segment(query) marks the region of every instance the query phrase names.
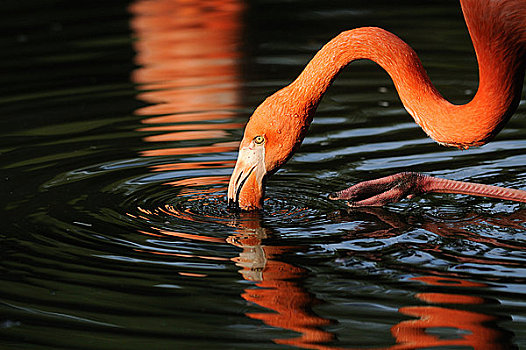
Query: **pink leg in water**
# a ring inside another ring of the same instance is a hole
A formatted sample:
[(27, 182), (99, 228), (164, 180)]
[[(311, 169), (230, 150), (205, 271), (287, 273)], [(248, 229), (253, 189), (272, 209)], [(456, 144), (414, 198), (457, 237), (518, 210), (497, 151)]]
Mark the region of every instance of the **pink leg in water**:
[(448, 193), (481, 196), (513, 201), (526, 202), (526, 191), (481, 184), (457, 181), (438, 178), (412, 172), (403, 172), (397, 174), (374, 180), (361, 182), (344, 190), (330, 194), (329, 198), (333, 200), (348, 200), (350, 206), (356, 207), (361, 206), (382, 206), (389, 203), (396, 202), (404, 198), (410, 198), (416, 195), (428, 193)]

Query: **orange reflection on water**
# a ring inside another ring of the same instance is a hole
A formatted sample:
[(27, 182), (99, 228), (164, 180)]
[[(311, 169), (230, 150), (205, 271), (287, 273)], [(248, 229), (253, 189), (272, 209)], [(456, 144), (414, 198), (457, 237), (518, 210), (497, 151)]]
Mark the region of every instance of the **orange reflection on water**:
[(166, 230), (157, 230), (164, 235), (186, 239), (194, 241), (202, 241), (220, 243), (224, 243), (225, 241), (226, 240), (220, 238), (198, 234), (194, 234), (178, 232)]
[[(165, 146), (140, 152), (141, 156), (178, 156), (236, 151), (239, 142), (219, 142), (230, 136), (229, 130), (243, 128), (243, 123), (232, 123), (230, 119), (236, 115), (234, 110), (240, 108), (240, 76), (239, 67), (243, 4), (238, 0), (137, 0), (129, 7), (132, 14), (131, 25), (137, 39), (134, 43), (136, 54), (136, 62), (140, 67), (133, 72), (132, 79), (141, 91), (137, 98), (150, 104), (135, 111), (137, 115), (145, 116), (141, 123), (149, 125), (136, 130), (141, 132), (158, 133), (143, 137), (144, 142), (172, 142), (170, 149)], [(187, 163), (183, 165), (175, 164), (152, 168), (155, 171), (193, 169), (203, 168), (203, 163)], [(201, 146), (187, 145), (189, 141), (200, 141)]]
[(234, 160), (230, 161), (217, 161), (193, 162), (169, 164), (164, 164), (152, 166), (151, 169), (154, 171), (161, 171), (182, 170), (190, 169), (213, 168), (223, 168), (227, 167), (229, 168), (234, 166), (235, 162)]
[[(165, 184), (171, 185), (187, 187), (188, 186), (202, 186), (218, 184), (228, 184), (229, 180), (229, 176), (207, 176), (203, 177), (197, 177), (169, 182)], [(187, 199), (190, 201), (195, 200), (199, 200), (199, 198), (192, 199)], [(215, 188), (214, 191), (218, 191)]]
[[(283, 261), (283, 257), (300, 251), (306, 247), (292, 246), (266, 245), (265, 241), (272, 241), (274, 234), (272, 230), (261, 225), (260, 213), (242, 213), (229, 219), (203, 215), (196, 215), (187, 209), (178, 209), (169, 205), (155, 210), (182, 220), (197, 222), (213, 222), (228, 225), (235, 229), (235, 234), (225, 239), (196, 233), (185, 233), (152, 227), (152, 232), (142, 232), (160, 237), (172, 237), (182, 240), (220, 244), (228, 243), (241, 249), (238, 256), (231, 259), (239, 268), (243, 278), (254, 283), (241, 294), (242, 298), (268, 310), (267, 312), (247, 312), (245, 316), (262, 321), (266, 325), (300, 333), (297, 337), (273, 339), (275, 343), (293, 346), (300, 348), (326, 350), (343, 348), (332, 344), (338, 336), (325, 328), (337, 324), (337, 320), (328, 319), (317, 314), (314, 308), (324, 302), (308, 290), (305, 281), (311, 274), (306, 269), (289, 262)], [(427, 275), (410, 278), (410, 280), (424, 284), (424, 291), (415, 293), (413, 305), (401, 306), (398, 310), (399, 314), (412, 318), (399, 322), (391, 327), (391, 334), (396, 344), (380, 349), (402, 350), (441, 347), (466, 347), (476, 349), (507, 349), (511, 347), (510, 334), (498, 327), (499, 317), (472, 310), (474, 306), (483, 306), (491, 301), (473, 294), (483, 293), (488, 286), (484, 283), (471, 281), (452, 274), (446, 275)], [(226, 257), (185, 254), (178, 252), (151, 251), (141, 250), (146, 253), (184, 258), (196, 258), (208, 260), (227, 261)], [(156, 211), (148, 210), (139, 210), (145, 215), (157, 215)], [(200, 277), (198, 272), (182, 272), (191, 278), (194, 273)], [(446, 339), (440, 334), (448, 334)]]
[(218, 129), (222, 130), (233, 129), (238, 129), (242, 128), (245, 124), (237, 123), (223, 123), (219, 124), (185, 124), (162, 126), (148, 127), (137, 129), (137, 131), (177, 131), (198, 130), (213, 130)]
[(182, 276), (193, 277), (206, 277), (209, 275), (205, 274), (194, 273), (184, 272), (178, 272), (178, 274)]
[(226, 131), (222, 130), (201, 130), (197, 131), (185, 131), (163, 134), (144, 137), (144, 141), (151, 142), (181, 141), (192, 140), (199, 140), (214, 139), (223, 138), (228, 135)]
[(159, 156), (182, 155), (187, 155), (209, 153), (216, 153), (234, 151), (238, 149), (239, 143), (237, 142), (227, 142), (223, 143), (216, 143), (210, 146), (193, 147), (168, 148), (152, 150), (148, 150), (140, 152), (141, 156)]
[[(326, 350), (343, 348), (329, 344), (337, 337), (323, 328), (336, 322), (319, 316), (313, 311), (313, 307), (323, 302), (318, 299), (305, 288), (303, 281), (307, 276), (307, 271), (300, 267), (281, 261), (281, 256), (298, 251), (299, 247), (266, 246), (263, 241), (273, 235), (269, 229), (257, 226), (258, 221), (254, 219), (248, 227), (246, 223), (237, 224), (237, 234), (228, 238), (228, 242), (243, 249), (239, 257), (234, 259), (245, 279), (256, 282), (256, 288), (247, 288), (241, 297), (267, 309), (272, 312), (246, 313), (249, 317), (263, 321), (267, 325), (301, 333), (299, 337), (284, 339), (274, 339), (275, 343), (292, 345), (300, 348)], [(391, 334), (397, 344), (382, 348), (396, 350), (430, 348), (451, 346), (478, 349), (510, 349), (510, 335), (497, 326), (498, 317), (464, 309), (466, 305), (484, 305), (488, 301), (480, 296), (469, 295), (479, 288), (488, 287), (483, 283), (474, 282), (453, 275), (443, 276), (429, 276), (411, 277), (411, 280), (423, 283), (431, 288), (448, 287), (456, 291), (467, 291), (461, 294), (439, 292), (439, 291), (422, 292), (414, 294), (415, 302), (427, 304), (399, 307), (399, 313), (414, 318), (400, 322), (391, 327)], [(387, 221), (398, 227), (405, 226), (394, 214)], [(445, 330), (448, 337), (444, 338), (440, 332)], [(375, 211), (376, 215), (382, 211)]]
[[(225, 119), (230, 118), (234, 113), (227, 111), (218, 111), (210, 112), (202, 111), (198, 111), (193, 113), (185, 113), (169, 115), (154, 116), (146, 118), (141, 121), (144, 124), (154, 124), (177, 123), (193, 122), (202, 121), (211, 121)], [(142, 108), (135, 113), (142, 115), (154, 115), (159, 113), (145, 113), (143, 112), (149, 108), (158, 107), (167, 107), (162, 104)], [(137, 130), (142, 130), (142, 128)]]
[(164, 252), (152, 250), (138, 249), (134, 249), (134, 251), (152, 254), (156, 255), (171, 256), (185, 258), (198, 258), (206, 260), (223, 261), (228, 261), (228, 259), (220, 257), (209, 256), (190, 254), (174, 253)]
[[(172, 103), (174, 107), (179, 107), (178, 102), (183, 102), (183, 106), (193, 102), (207, 105), (211, 104), (205, 97), (213, 97), (224, 105), (235, 105), (238, 97), (234, 94), (218, 95), (216, 87), (210, 88), (211, 84), (223, 84), (230, 85), (236, 83), (238, 74), (236, 62), (239, 58), (238, 46), (241, 29), (242, 2), (233, 0), (201, 0), (197, 1), (179, 0), (138, 0), (129, 7), (134, 16), (130, 23), (139, 40), (134, 43), (137, 53), (136, 62), (143, 67), (137, 69), (132, 77), (135, 82), (145, 84), (144, 90), (160, 90), (144, 92), (140, 98), (153, 103)], [(182, 101), (179, 97), (189, 97), (188, 101)]]
[(300, 283), (307, 277), (307, 272), (304, 268), (298, 267), (280, 260), (280, 257), (288, 253), (298, 251), (299, 247), (275, 246), (268, 246), (263, 244), (263, 240), (273, 235), (271, 230), (260, 226), (258, 214), (245, 214), (245, 220), (237, 221), (237, 233), (227, 239), (228, 242), (241, 248), (242, 252), (233, 261), (241, 268), (240, 272), (246, 280), (257, 282), (254, 287), (247, 288), (241, 296), (247, 300), (274, 312), (246, 313), (248, 317), (260, 320), (271, 326), (294, 331), (300, 333), (300, 337), (288, 339), (275, 339), (275, 343), (299, 346), (326, 343), (334, 340), (334, 335), (320, 328), (334, 323), (317, 315), (311, 310), (313, 306), (322, 303)]
[[(490, 324), (497, 321), (496, 317), (476, 312), (452, 308), (456, 305), (481, 304), (486, 302), (483, 298), (464, 294), (430, 293), (417, 293), (415, 297), (429, 304), (443, 304), (439, 306), (411, 306), (399, 308), (399, 312), (419, 319), (403, 321), (393, 327), (391, 331), (399, 344), (409, 348), (413, 348), (445, 346), (464, 346), (476, 349), (508, 349), (510, 344), (501, 342), (505, 339), (503, 332)], [(431, 285), (436, 286), (471, 288), (478, 288), (487, 285), (463, 280), (458, 278), (430, 276), (413, 277), (412, 279)], [(432, 330), (439, 330), (444, 328), (458, 330), (458, 338), (452, 339), (443, 339), (440, 335), (432, 334)]]
[(470, 281), (464, 280), (457, 278), (446, 277), (428, 276), (421, 276), (419, 277), (414, 277), (410, 279), (413, 280), (419, 281), (429, 285), (438, 286), (442, 286), (463, 287), (467, 288), (470, 287), (483, 287), (487, 286), (487, 284)]

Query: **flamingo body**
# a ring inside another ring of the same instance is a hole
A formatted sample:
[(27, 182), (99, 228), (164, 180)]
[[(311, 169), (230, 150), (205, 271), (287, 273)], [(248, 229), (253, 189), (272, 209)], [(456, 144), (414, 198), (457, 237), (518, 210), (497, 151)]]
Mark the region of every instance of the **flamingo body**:
[[(294, 82), (269, 97), (256, 109), (248, 122), (240, 146), (240, 153), (229, 186), (228, 200), (246, 211), (261, 208), (264, 191), (264, 179), (275, 171), (292, 156), (304, 138), (316, 109), (324, 94), (342, 69), (355, 60), (366, 59), (376, 62), (390, 75), (406, 110), (431, 138), (442, 144), (464, 148), (483, 145), (497, 134), (515, 111), (520, 100), (526, 62), (526, 0), (461, 0), (462, 9), (474, 47), (479, 67), (479, 87), (473, 99), (465, 105), (455, 105), (445, 100), (431, 82), (414, 50), (397, 36), (385, 30), (374, 27), (358, 28), (341, 33), (321, 48)], [(448, 192), (447, 188), (428, 186), (416, 186), (416, 188), (432, 187), (436, 192)], [(376, 205), (385, 204), (383, 200)]]

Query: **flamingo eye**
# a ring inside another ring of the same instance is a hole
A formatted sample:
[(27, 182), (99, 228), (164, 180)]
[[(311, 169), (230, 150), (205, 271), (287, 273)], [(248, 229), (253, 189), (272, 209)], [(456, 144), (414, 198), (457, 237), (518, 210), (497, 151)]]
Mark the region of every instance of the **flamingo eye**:
[(266, 139), (262, 136), (257, 136), (254, 138), (254, 142), (257, 144), (262, 144), (265, 140)]

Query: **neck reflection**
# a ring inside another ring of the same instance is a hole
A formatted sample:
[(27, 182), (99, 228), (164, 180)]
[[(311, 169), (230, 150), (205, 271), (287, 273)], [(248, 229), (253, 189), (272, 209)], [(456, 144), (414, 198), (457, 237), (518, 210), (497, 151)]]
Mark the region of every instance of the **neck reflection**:
[[(285, 261), (284, 257), (300, 251), (300, 247), (275, 245), (276, 240), (271, 230), (262, 226), (260, 217), (256, 214), (246, 216), (232, 222), (237, 232), (226, 240), (243, 250), (234, 260), (243, 278), (255, 282), (255, 287), (247, 288), (241, 296), (245, 299), (269, 310), (269, 312), (247, 313), (248, 317), (260, 320), (268, 325), (300, 333), (298, 337), (283, 339), (273, 339), (276, 343), (289, 345), (307, 349), (345, 349), (332, 344), (337, 341), (337, 335), (324, 328), (339, 322), (319, 316), (314, 310), (315, 306), (324, 303), (305, 287), (305, 281), (309, 275), (308, 270)], [(503, 318), (471, 310), (483, 309), (483, 305), (496, 302), (472, 294), (478, 294), (477, 289), (486, 288), (488, 284), (473, 282), (455, 273), (449, 274), (438, 274), (434, 272), (430, 275), (420, 274), (410, 280), (423, 284), (416, 289), (426, 291), (414, 293), (415, 305), (401, 306), (398, 313), (411, 318), (392, 325), (390, 333), (396, 343), (383, 349), (411, 349), (446, 346), (465, 347), (477, 349), (507, 349), (514, 348), (510, 342), (511, 334), (497, 326)], [(376, 235), (393, 234), (393, 230), (403, 229), (409, 225), (397, 215), (386, 210), (366, 210), (366, 214), (377, 216), (387, 223), (390, 228), (369, 234)], [(440, 224), (436, 222), (432, 226), (444, 234), (446, 226), (456, 232), (459, 228), (451, 228), (451, 223)], [(502, 225), (516, 221), (512, 218), (502, 217), (500, 221)]]
[(246, 300), (254, 303), (271, 311), (272, 312), (246, 313), (248, 317), (260, 320), (268, 325), (300, 333), (299, 337), (288, 339), (274, 339), (276, 343), (310, 348), (314, 344), (322, 344), (334, 341), (335, 335), (321, 328), (334, 322), (319, 316), (311, 308), (323, 302), (318, 299), (305, 288), (303, 283), (308, 275), (308, 271), (302, 268), (282, 260), (284, 255), (291, 254), (300, 250), (300, 247), (270, 245), (265, 243), (265, 239), (272, 238), (273, 234), (271, 230), (262, 226), (259, 214), (249, 213), (249, 221), (246, 217), (235, 221), (236, 234), (228, 238), (228, 242), (242, 249), (240, 256), (232, 260), (241, 268), (240, 272), (244, 279), (255, 282), (255, 287), (247, 288), (241, 296)]

